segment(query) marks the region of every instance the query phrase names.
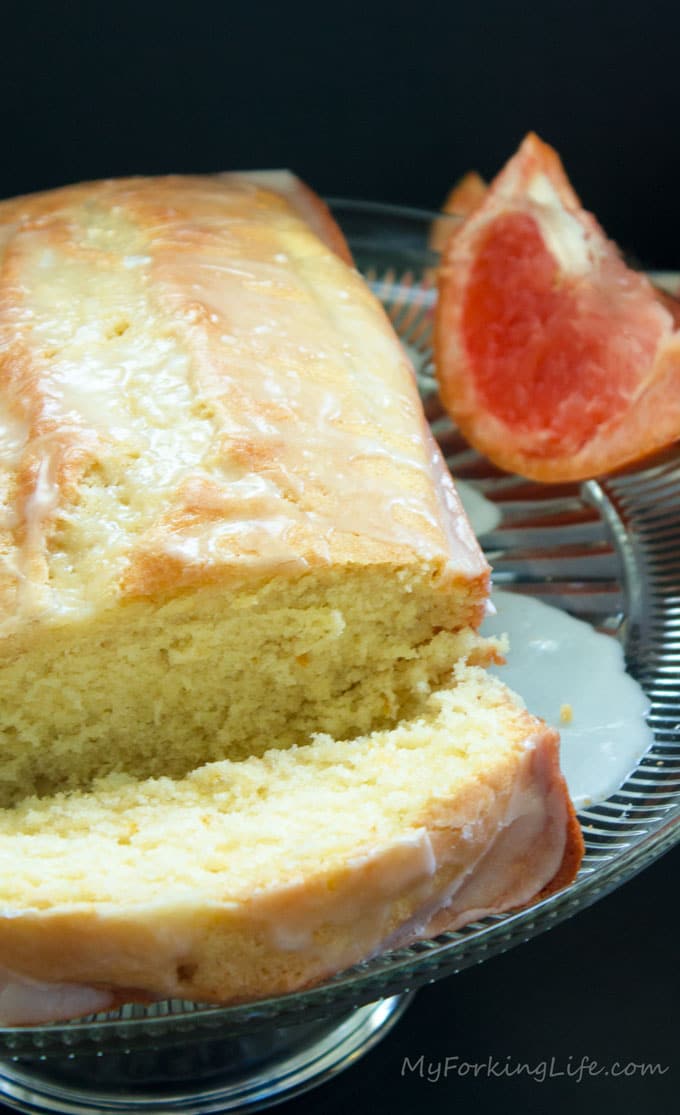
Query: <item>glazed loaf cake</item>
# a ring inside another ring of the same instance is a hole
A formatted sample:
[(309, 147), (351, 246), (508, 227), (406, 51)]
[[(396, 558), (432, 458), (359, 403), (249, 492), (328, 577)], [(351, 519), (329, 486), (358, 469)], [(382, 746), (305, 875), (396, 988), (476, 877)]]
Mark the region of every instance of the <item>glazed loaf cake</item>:
[(489, 572), (424, 423), (412, 371), (380, 306), (352, 267), (343, 237), (321, 203), (290, 175), (263, 175), (202, 178), (131, 179), (75, 186), (0, 204), (1, 473), (0, 662), (0, 806), (33, 794), (82, 787), (108, 772), (180, 776), (205, 761), (304, 743), (319, 730), (337, 739), (389, 726), (414, 713), (463, 653), (483, 662), (494, 651), (473, 635), (485, 608)]
[(0, 1022), (23, 1023), (71, 1017), (134, 1000), (173, 996), (231, 1003), (301, 988), (379, 951), (529, 901), (571, 881), (583, 846), (558, 763), (558, 738), (480, 667), (499, 652), (476, 632), (487, 602), (489, 572), (422, 415), (412, 372), (381, 308), (352, 267), (341, 235), (314, 195), (288, 176), (259, 175), (103, 182), (0, 204), (3, 494), (0, 671)]

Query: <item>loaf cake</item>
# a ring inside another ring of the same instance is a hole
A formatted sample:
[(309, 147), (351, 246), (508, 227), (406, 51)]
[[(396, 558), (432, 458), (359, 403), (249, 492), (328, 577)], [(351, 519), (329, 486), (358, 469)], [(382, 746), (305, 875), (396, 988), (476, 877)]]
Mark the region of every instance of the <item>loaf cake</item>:
[(0, 204), (0, 345), (2, 349), (2, 522), (0, 592), (0, 806), (32, 793), (79, 787), (111, 771), (180, 776), (201, 762), (305, 742), (314, 730), (340, 738), (396, 723), (442, 680), (483, 615), (490, 574), (425, 427), (413, 375), (380, 305), (345, 259), (348, 251), (334, 223), (309, 191), (293, 192), (330, 243), (315, 234), (306, 218), (260, 177), (129, 179), (73, 187)]
[(482, 667), (499, 656), (498, 644), (477, 634), (488, 601), (489, 571), (423, 417), (411, 369), (381, 308), (352, 266), (342, 235), (315, 195), (286, 174), (111, 180), (0, 203), (0, 325), (3, 491), (0, 662), (0, 1021), (21, 1023), (73, 1016), (133, 999), (175, 996), (232, 1003), (302, 988), (378, 951), (528, 902), (571, 881), (583, 847), (558, 762), (558, 738)]

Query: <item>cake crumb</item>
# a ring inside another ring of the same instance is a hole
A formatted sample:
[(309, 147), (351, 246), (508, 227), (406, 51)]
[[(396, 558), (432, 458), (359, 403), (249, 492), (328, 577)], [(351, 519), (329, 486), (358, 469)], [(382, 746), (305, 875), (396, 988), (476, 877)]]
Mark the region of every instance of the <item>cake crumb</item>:
[(564, 724), (570, 724), (573, 719), (573, 709), (571, 704), (567, 703), (563, 703), (560, 707), (560, 721)]

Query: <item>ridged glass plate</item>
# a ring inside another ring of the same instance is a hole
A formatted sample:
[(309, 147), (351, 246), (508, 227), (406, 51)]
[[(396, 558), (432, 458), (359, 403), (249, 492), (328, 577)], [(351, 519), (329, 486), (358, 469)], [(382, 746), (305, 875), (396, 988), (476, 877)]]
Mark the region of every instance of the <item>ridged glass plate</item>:
[(654, 742), (625, 783), (606, 801), (580, 813), (588, 850), (578, 876), (572, 886), (520, 913), (490, 917), (462, 929), (364, 962), (318, 987), (278, 998), (227, 1008), (177, 1001), (135, 1006), (65, 1024), (0, 1029), (0, 1050), (5, 1059), (124, 1052), (141, 1047), (147, 1052), (191, 1041), (205, 1043), (232, 1035), (242, 1043), (264, 1029), (290, 1027), (340, 1013), (438, 979), (508, 949), (572, 915), (626, 881), (680, 839), (680, 454), (673, 452), (646, 469), (598, 482), (557, 486), (540, 485), (500, 472), (465, 444), (444, 413), (437, 397), (431, 348), (432, 312), (436, 297), (434, 271), (438, 256), (427, 247), (433, 214), (366, 203), (337, 201), (331, 203), (362, 271), (381, 300), (414, 361), (428, 416), (454, 475), (472, 484), (499, 508), (500, 520), (484, 541), (502, 588), (536, 597), (565, 610), (621, 640), (629, 672), (639, 680), (649, 698)]

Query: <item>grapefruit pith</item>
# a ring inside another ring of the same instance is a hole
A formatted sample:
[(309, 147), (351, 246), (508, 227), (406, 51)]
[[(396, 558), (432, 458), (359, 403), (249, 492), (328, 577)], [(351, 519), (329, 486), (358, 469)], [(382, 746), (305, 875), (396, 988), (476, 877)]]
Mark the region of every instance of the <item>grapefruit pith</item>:
[(583, 209), (566, 176), (556, 152), (531, 133), (443, 248), (435, 329), (435, 354), (442, 400), (468, 441), (499, 466), (536, 480), (573, 481), (607, 473), (648, 455), (680, 438), (680, 333), (672, 302), (657, 292), (645, 276), (626, 267), (616, 246), (609, 241), (593, 216)]

